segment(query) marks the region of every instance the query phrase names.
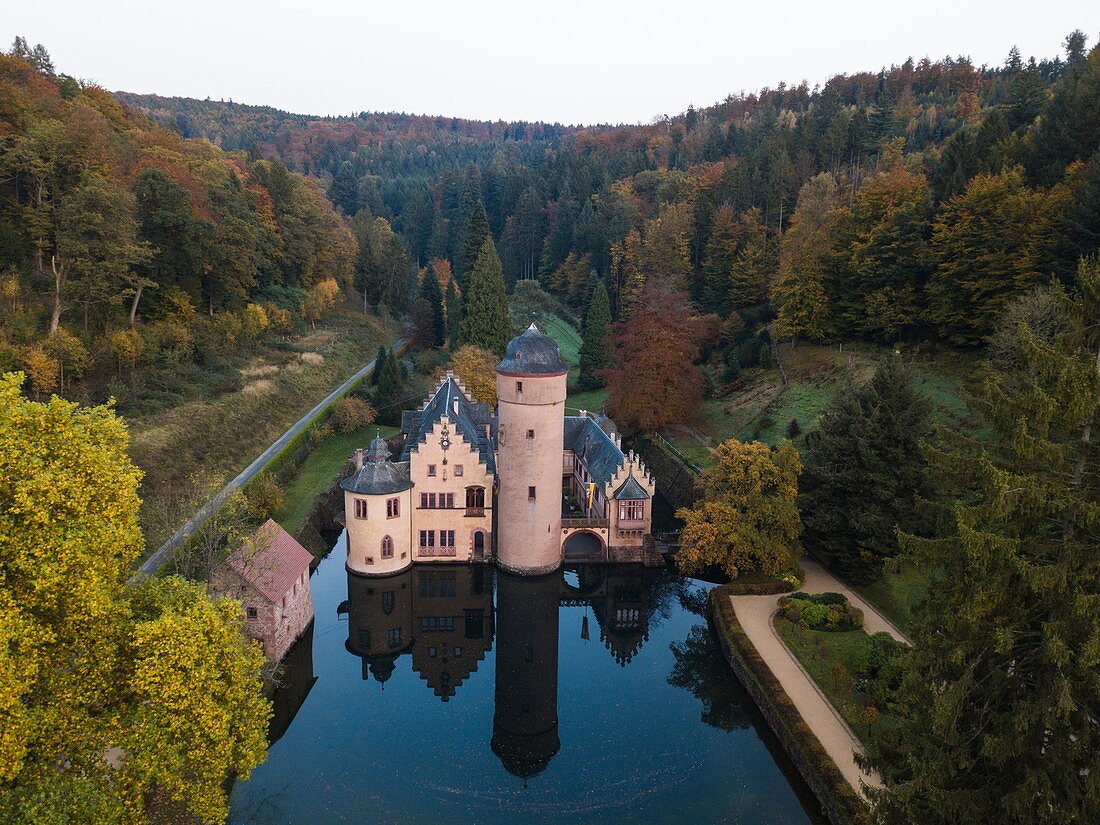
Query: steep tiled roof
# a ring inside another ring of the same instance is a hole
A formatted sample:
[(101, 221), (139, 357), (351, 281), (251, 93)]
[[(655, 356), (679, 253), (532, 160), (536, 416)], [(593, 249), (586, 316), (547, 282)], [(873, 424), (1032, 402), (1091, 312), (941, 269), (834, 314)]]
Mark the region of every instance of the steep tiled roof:
[(630, 500), (647, 499), (650, 497), (648, 493), (636, 479), (631, 475), (614, 493), (614, 499), (626, 499)]
[(413, 450), (420, 444), (425, 443), (428, 434), (445, 414), (457, 433), (475, 450), (491, 472), (496, 473), (491, 428), (495, 430), (489, 405), (483, 402), (471, 402), (452, 376), (444, 378), (422, 408), (416, 411), (404, 411), (402, 421), (402, 429), (407, 435), (401, 457), (401, 461), (408, 461)]
[(271, 603), (280, 601), (304, 571), (308, 569), (314, 557), (275, 521), (268, 519), (251, 538), (226, 559), (226, 564), (240, 575)]
[(564, 423), (564, 449), (573, 451), (575, 455), (583, 464), (594, 482), (602, 485), (608, 482), (625, 459), (625, 455), (609, 434), (602, 428), (596, 420), (586, 417), (576, 417), (566, 416)]

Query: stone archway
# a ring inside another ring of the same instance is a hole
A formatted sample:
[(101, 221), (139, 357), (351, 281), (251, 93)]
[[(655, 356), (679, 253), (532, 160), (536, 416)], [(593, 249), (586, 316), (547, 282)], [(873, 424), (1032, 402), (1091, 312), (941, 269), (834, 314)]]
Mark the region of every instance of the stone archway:
[(567, 560), (571, 558), (584, 558), (601, 557), (605, 555), (605, 547), (602, 537), (597, 533), (587, 530), (578, 530), (567, 537), (563, 545), (563, 557)]

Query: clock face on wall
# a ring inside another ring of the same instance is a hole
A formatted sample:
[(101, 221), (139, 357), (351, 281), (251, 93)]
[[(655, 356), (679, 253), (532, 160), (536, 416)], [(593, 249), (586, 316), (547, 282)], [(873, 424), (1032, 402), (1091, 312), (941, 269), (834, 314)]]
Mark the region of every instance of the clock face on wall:
[(445, 427), (441, 433), (441, 437), (439, 443), (441, 447), (444, 451), (448, 450), (451, 443), (449, 430)]

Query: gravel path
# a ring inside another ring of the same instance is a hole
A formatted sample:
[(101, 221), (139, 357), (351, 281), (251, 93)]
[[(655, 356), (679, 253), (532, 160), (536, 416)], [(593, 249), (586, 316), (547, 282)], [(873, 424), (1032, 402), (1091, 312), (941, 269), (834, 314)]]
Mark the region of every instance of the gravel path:
[[(863, 793), (864, 786), (881, 787), (881, 781), (877, 774), (863, 771), (856, 763), (854, 754), (863, 752), (862, 745), (850, 728), (778, 635), (772, 622), (780, 596), (730, 596), (737, 619), (749, 639), (780, 682), (803, 718), (856, 792)], [(815, 561), (805, 558), (800, 562), (807, 575), (802, 591), (809, 593), (836, 592), (846, 595), (852, 603), (864, 611), (865, 627), (868, 633), (885, 631), (901, 641), (910, 642), (897, 628), (857, 594)]]

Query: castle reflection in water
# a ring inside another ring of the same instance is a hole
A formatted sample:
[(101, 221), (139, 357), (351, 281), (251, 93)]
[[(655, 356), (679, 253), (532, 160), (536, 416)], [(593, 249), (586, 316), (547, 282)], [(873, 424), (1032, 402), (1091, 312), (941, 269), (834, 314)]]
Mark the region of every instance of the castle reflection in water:
[(403, 573), (388, 578), (365, 578), (348, 574), (348, 598), (337, 610), (347, 616), (346, 650), (362, 659), (362, 678), (383, 688), (397, 667), (409, 665), (441, 701), (447, 702), (477, 670), (496, 640), (495, 675), (495, 709), (491, 748), (507, 770), (525, 779), (542, 771), (559, 749), (557, 703), (559, 606), (590, 606), (596, 628), (590, 629), (586, 613), (579, 632), (586, 638), (595, 632), (610, 654), (624, 668), (648, 639), (651, 583), (660, 574), (635, 565), (586, 566), (535, 578), (511, 576), (483, 565), (417, 565)]

